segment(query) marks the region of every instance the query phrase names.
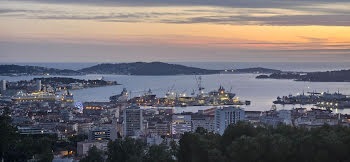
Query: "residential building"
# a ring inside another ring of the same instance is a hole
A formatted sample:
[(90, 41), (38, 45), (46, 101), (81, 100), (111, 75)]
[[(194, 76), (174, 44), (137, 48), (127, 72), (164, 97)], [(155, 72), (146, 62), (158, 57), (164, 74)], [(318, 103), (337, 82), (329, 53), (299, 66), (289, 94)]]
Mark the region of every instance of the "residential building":
[(88, 135), (90, 131), (93, 127), (93, 123), (92, 122), (88, 122), (86, 123), (78, 123), (78, 134), (84, 134)]
[(89, 140), (111, 140), (109, 139), (113, 140), (117, 139), (118, 135), (117, 134), (117, 129), (112, 127), (112, 126), (110, 127), (96, 127), (92, 129), (89, 133)]
[(264, 112), (261, 118), (261, 122), (268, 125), (274, 126), (274, 127), (278, 125), (276, 124), (282, 123), (288, 125), (292, 125), (292, 112), (289, 110), (272, 110)]
[(54, 134), (56, 133), (50, 130), (45, 129), (33, 126), (28, 126), (30, 127), (17, 127), (20, 134), (28, 135), (32, 135), (47, 134)]
[(222, 135), (227, 127), (232, 124), (236, 124), (239, 121), (243, 121), (245, 118), (245, 111), (242, 109), (237, 107), (229, 106), (231, 107), (227, 107), (217, 108), (215, 111), (215, 132), (216, 132)]
[(41, 80), (37, 80), (36, 82), (35, 91), (41, 91), (42, 85)]
[(171, 134), (174, 135), (181, 135), (185, 133), (185, 132), (189, 132), (192, 131), (191, 116), (192, 115), (187, 115), (177, 114), (172, 116), (171, 130)]
[(191, 118), (192, 126), (192, 132), (195, 132), (199, 126), (205, 129), (209, 132), (214, 132), (215, 128), (214, 119), (214, 115), (207, 115), (195, 113), (196, 114), (192, 114)]
[(245, 120), (248, 121), (253, 124), (255, 123), (259, 123), (260, 121), (260, 120), (262, 113), (261, 111), (245, 111)]
[(132, 106), (125, 109), (124, 109), (123, 113), (124, 127), (124, 132), (123, 130), (124, 136), (135, 136), (136, 134), (136, 132), (142, 132), (144, 127), (143, 126), (143, 110), (139, 108), (141, 107), (136, 106)]
[(1, 87), (0, 92), (5, 91), (6, 91), (6, 80), (1, 80)]

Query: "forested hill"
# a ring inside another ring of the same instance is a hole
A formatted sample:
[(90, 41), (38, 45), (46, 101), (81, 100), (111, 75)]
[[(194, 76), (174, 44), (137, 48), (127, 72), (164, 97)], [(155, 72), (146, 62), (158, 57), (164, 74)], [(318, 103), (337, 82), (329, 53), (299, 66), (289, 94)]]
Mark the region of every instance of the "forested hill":
[(220, 70), (210, 70), (192, 67), (182, 66), (184, 65), (171, 64), (159, 62), (152, 62), (148, 63), (144, 62), (136, 62), (134, 63), (129, 63), (107, 64), (101, 64), (87, 68), (86, 68), (79, 70), (81, 72), (91, 74), (109, 74), (132, 75), (181, 75), (202, 74), (213, 74), (220, 73)]

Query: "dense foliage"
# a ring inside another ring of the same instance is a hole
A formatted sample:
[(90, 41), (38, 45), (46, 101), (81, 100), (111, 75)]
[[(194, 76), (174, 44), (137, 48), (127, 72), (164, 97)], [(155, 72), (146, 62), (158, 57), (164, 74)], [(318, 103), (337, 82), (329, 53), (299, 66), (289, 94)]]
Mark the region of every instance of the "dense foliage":
[[(95, 147), (93, 147), (89, 150), (88, 155), (80, 160), (83, 162), (103, 162), (106, 156), (106, 162), (116, 162), (114, 161), (123, 162), (175, 162), (174, 158), (175, 152), (171, 150), (173, 147), (170, 148), (164, 143), (147, 147), (146, 143), (139, 139), (135, 139), (126, 137), (128, 138), (122, 139), (117, 139), (114, 141), (110, 141), (108, 145), (108, 150), (106, 155), (99, 150)], [(170, 144), (175, 147), (174, 143)]]
[(172, 156), (172, 151), (167, 145), (163, 144), (158, 145), (154, 145), (150, 147), (147, 147), (146, 143), (138, 139), (126, 138), (124, 139), (118, 139), (114, 141), (110, 141), (108, 145), (108, 150), (107, 154), (108, 156), (107, 161), (110, 162), (118, 161), (119, 162), (139, 162), (143, 161), (148, 162), (169, 162), (173, 161)]
[(44, 162), (48, 161), (52, 161), (53, 157), (52, 151), (54, 146), (54, 143), (57, 139), (57, 137), (53, 135), (46, 135), (48, 136), (40, 135), (33, 136), (31, 135), (20, 135), (15, 127), (11, 126), (11, 118), (8, 116), (6, 110), (5, 113), (0, 116), (0, 135), (1, 155), (0, 159), (7, 161), (26, 161), (33, 158), (37, 159)]
[(147, 162), (151, 161), (156, 162), (176, 161), (183, 162), (278, 162), (331, 162), (343, 162), (350, 161), (350, 128), (339, 126), (332, 127), (327, 125), (318, 128), (310, 129), (299, 128), (283, 125), (279, 125), (275, 128), (271, 127), (254, 127), (248, 123), (242, 122), (228, 127), (222, 136), (208, 132), (204, 129), (200, 128), (195, 132), (189, 132), (184, 134), (180, 140), (178, 145), (170, 147), (164, 144), (148, 147), (142, 141), (129, 138), (119, 139), (109, 143), (107, 156), (108, 155), (107, 161), (118, 161), (122, 162), (131, 161), (139, 162), (143, 161)]
[(19, 134), (17, 128), (11, 125), (11, 118), (7, 114), (7, 108), (5, 111), (0, 117), (0, 160), (9, 161), (26, 161), (34, 158), (35, 159), (45, 162), (50, 161), (54, 158), (53, 153), (55, 151), (71, 151), (76, 152), (77, 142), (87, 139), (87, 136), (83, 135), (73, 136), (68, 138), (68, 141), (63, 141), (58, 139), (56, 135), (49, 135), (45, 134), (39, 135), (23, 135)]
[(224, 134), (220, 136), (205, 132), (185, 133), (180, 142), (180, 148), (178, 156), (178, 160), (184, 162), (196, 162), (223, 161), (246, 162), (297, 162), (321, 162), (350, 161), (350, 128), (339, 126), (332, 127), (325, 125), (319, 128), (315, 128), (310, 130), (302, 128), (297, 128), (284, 125), (279, 125), (275, 128), (269, 127), (265, 128), (261, 127), (254, 128), (251, 124), (242, 122), (227, 128)]
[(79, 161), (82, 162), (104, 162), (103, 152), (101, 150), (97, 149), (98, 148), (94, 146), (88, 151), (88, 155)]

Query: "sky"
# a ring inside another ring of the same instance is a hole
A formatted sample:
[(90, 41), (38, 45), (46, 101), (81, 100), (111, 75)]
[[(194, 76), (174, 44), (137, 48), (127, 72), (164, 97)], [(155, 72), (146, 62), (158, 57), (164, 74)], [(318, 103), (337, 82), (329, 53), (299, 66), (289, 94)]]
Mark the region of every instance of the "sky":
[(185, 62), (350, 62), (350, 2), (346, 0), (0, 0), (0, 62), (123, 62), (146, 61)]

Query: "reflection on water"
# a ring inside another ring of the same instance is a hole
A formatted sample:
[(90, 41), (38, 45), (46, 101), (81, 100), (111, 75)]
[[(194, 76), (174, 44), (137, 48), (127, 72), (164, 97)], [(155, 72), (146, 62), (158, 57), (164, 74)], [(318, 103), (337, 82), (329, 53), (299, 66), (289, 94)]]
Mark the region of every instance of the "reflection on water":
[[(350, 94), (350, 83), (341, 82), (337, 83), (333, 82), (329, 83), (319, 82), (297, 82), (290, 80), (281, 80), (265, 79), (261, 80), (255, 79), (256, 75), (254, 74), (219, 74), (215, 75), (202, 75), (202, 82), (206, 92), (217, 89), (221, 84), (227, 91), (231, 91), (234, 93), (242, 100), (248, 100), (252, 101), (250, 106), (243, 106), (247, 110), (267, 110), (271, 108), (272, 102), (278, 96), (293, 94), (294, 95), (303, 91), (315, 91), (320, 92), (325, 91), (334, 92), (339, 89), (341, 93)], [(136, 96), (141, 95), (150, 89), (158, 96), (161, 97), (165, 96), (166, 92), (172, 89), (179, 93), (185, 93), (188, 95), (198, 87), (196, 81), (195, 76), (191, 75), (163, 76), (138, 76), (116, 75), (87, 75), (85, 76), (72, 76), (73, 78), (82, 79), (96, 79), (103, 76), (105, 80), (112, 81), (116, 81), (122, 85), (76, 90), (72, 91), (76, 101), (108, 101), (110, 96), (118, 94), (125, 88), (129, 91), (131, 96)], [(0, 79), (14, 81), (27, 79), (31, 79), (39, 76), (30, 76), (12, 77), (0, 76)], [(184, 107), (176, 108), (176, 112), (189, 111), (196, 111), (199, 109), (204, 109), (209, 107)], [(288, 105), (286, 106), (278, 106), (278, 108), (289, 109), (293, 107), (300, 107), (300, 105)], [(337, 112), (344, 113), (350, 113), (350, 109), (345, 110), (336, 110)], [(305, 107), (312, 107), (310, 106), (302, 106)]]

